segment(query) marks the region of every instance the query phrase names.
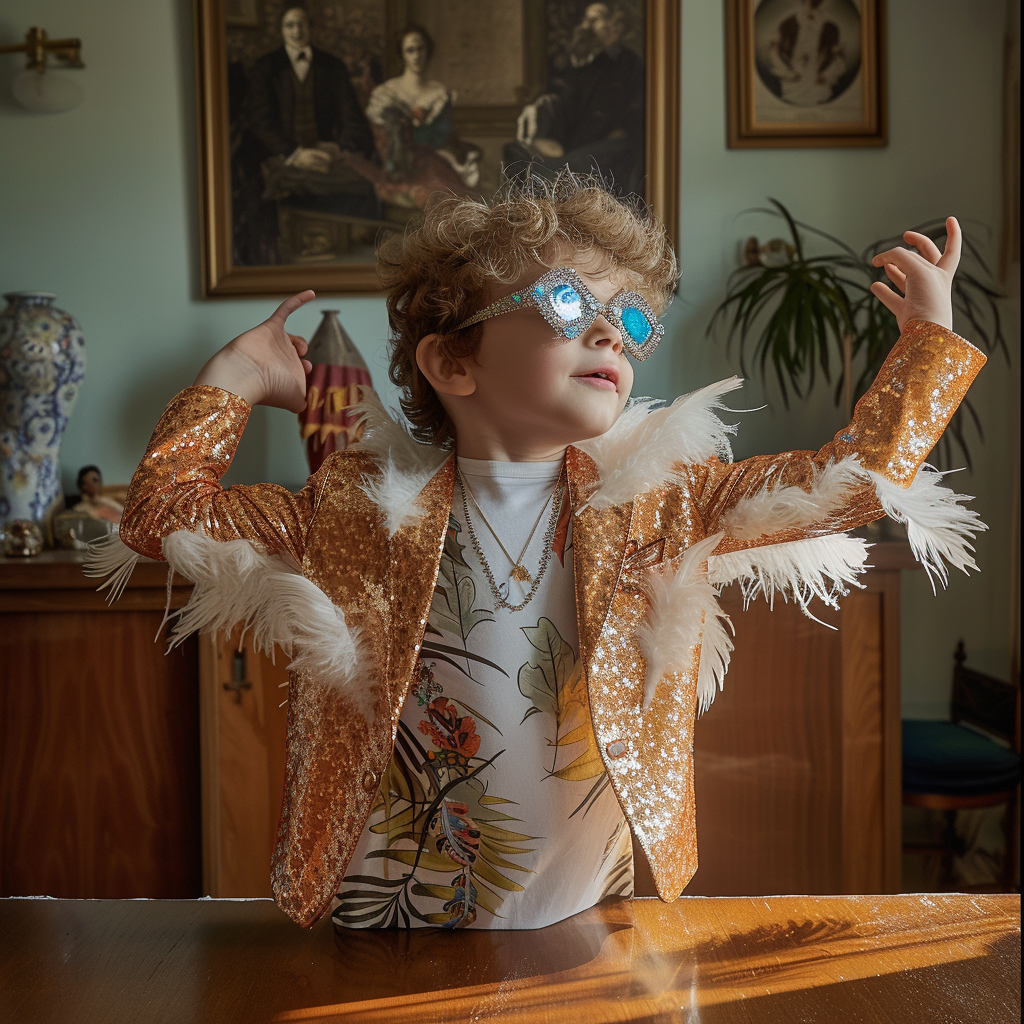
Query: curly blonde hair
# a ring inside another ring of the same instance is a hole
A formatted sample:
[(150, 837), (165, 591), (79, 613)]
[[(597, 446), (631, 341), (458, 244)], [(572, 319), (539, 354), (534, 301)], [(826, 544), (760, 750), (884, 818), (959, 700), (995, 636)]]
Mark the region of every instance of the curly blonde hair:
[(455, 327), (491, 301), (496, 287), (517, 282), (532, 263), (546, 268), (565, 264), (567, 252), (587, 258), (595, 254), (622, 275), (627, 285), (643, 294), (658, 314), (668, 305), (678, 278), (677, 261), (663, 226), (638, 199), (615, 197), (601, 178), (562, 171), (553, 182), (533, 175), (507, 183), (490, 202), (437, 192), (402, 236), (390, 236), (378, 246), (378, 274), (386, 291), (390, 328), (390, 380), (402, 390), (401, 406), (418, 441), (452, 448), (455, 430), (441, 402), (416, 362), (416, 347), (425, 335), (438, 334), (438, 351), (450, 360), (474, 356), (483, 334), (482, 323), (456, 332)]

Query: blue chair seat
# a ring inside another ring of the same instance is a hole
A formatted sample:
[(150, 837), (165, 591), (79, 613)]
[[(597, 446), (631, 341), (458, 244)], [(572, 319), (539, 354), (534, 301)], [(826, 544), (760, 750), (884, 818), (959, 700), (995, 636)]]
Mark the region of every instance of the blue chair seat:
[(1020, 781), (1020, 759), (1018, 755), (969, 728), (952, 722), (917, 720), (902, 720), (903, 749), (903, 787), (905, 791), (956, 796), (980, 795), (1013, 789)]

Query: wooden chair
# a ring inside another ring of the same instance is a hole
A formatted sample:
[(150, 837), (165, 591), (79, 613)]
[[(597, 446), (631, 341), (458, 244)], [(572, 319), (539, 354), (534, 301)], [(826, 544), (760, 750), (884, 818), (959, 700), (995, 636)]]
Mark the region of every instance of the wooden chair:
[[(1007, 804), (1004, 826), (1006, 836), (1001, 881), (1003, 891), (1013, 891), (1017, 849), (1017, 793), (1020, 782), (1020, 687), (964, 667), (965, 649), (961, 640), (954, 655), (953, 689), (950, 721), (903, 720), (903, 805), (944, 811), (947, 824), (940, 844), (903, 844), (905, 853), (942, 853), (942, 885), (953, 884), (953, 857), (966, 853), (955, 829), (956, 811)], [(1006, 741), (1011, 748), (1003, 746), (977, 730)]]

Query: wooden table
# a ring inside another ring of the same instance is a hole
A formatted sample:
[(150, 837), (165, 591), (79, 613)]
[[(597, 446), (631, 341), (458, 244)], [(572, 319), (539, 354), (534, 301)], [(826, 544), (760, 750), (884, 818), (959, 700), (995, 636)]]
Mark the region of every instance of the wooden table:
[(545, 930), (510, 932), (351, 932), (337, 938), (328, 919), (307, 933), (286, 919), (270, 901), (117, 901), (0, 900), (0, 1022), (76, 1024), (303, 1021), (387, 1024), (493, 1021), (544, 1024), (644, 1021), (653, 1024), (820, 1021), (913, 1024), (917, 1022), (1016, 1022), (1020, 1020), (1020, 896), (909, 895), (905, 896), (684, 898), (669, 906), (648, 898), (603, 905)]

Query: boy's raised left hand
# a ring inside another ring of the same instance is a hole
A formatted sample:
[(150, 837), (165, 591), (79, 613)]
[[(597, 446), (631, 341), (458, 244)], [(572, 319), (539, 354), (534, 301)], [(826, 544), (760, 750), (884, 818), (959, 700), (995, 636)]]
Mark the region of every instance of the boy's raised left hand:
[(925, 320), (952, 330), (952, 282), (961, 254), (962, 236), (957, 220), (950, 216), (946, 222), (947, 239), (944, 252), (940, 253), (934, 242), (922, 233), (908, 231), (903, 234), (904, 241), (918, 251), (897, 247), (878, 254), (872, 260), (873, 266), (882, 267), (898, 291), (888, 287), (882, 282), (874, 282), (869, 290), (895, 315), (900, 331), (910, 320)]

